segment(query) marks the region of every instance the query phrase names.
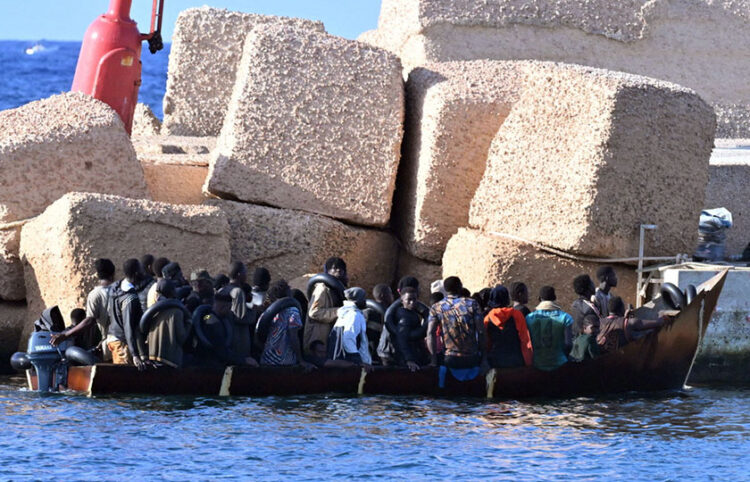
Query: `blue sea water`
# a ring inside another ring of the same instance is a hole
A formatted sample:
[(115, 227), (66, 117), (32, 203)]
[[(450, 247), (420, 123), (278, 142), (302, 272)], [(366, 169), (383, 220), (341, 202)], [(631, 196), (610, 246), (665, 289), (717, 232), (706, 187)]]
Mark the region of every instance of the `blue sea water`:
[[(21, 41), (0, 41), (0, 110), (18, 107), (32, 101), (70, 90), (74, 76), (81, 42), (59, 42), (42, 40), (37, 42)], [(158, 117), (162, 119), (162, 101), (166, 86), (168, 58), (170, 45), (166, 45), (163, 50), (154, 55), (150, 54), (144, 44), (142, 56), (142, 83), (139, 94), (139, 102), (149, 105)]]

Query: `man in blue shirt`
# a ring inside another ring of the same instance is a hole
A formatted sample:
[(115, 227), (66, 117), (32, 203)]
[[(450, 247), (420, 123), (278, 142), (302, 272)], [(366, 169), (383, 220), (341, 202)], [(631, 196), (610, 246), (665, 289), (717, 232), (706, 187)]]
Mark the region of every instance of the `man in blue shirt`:
[(573, 324), (573, 318), (555, 303), (556, 295), (554, 288), (550, 286), (544, 286), (540, 291), (540, 303), (533, 312), (526, 317), (526, 321), (533, 347), (533, 365), (540, 370), (550, 371), (558, 368), (567, 362), (567, 354), (572, 343), (571, 328)]

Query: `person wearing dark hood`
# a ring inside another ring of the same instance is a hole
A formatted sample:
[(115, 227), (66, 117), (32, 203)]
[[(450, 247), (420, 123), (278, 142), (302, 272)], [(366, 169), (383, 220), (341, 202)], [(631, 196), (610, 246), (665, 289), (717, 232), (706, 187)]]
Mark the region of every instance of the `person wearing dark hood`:
[(207, 270), (202, 269), (191, 272), (190, 281), (192, 291), (185, 300), (185, 305), (190, 312), (193, 312), (198, 306), (205, 305), (213, 305), (214, 292), (213, 287), (214, 282)]
[[(197, 342), (195, 353), (196, 360), (201, 364), (218, 368), (229, 365), (247, 365), (257, 367), (258, 363), (255, 359), (248, 355), (249, 349), (241, 353), (232, 348), (236, 345), (233, 339), (227, 339), (234, 336), (235, 323), (236, 317), (232, 311), (233, 298), (225, 291), (221, 291), (214, 296), (214, 302), (211, 312), (205, 315), (200, 322), (205, 338), (211, 346), (207, 347)], [(230, 326), (228, 333), (226, 326)]]
[[(252, 298), (250, 303), (254, 307), (266, 309), (266, 295), (270, 287), (271, 277), (269, 270), (263, 267), (259, 267), (254, 270), (252, 278), (251, 292)], [(262, 313), (263, 310), (259, 311)]]
[[(343, 301), (338, 299), (339, 295), (334, 293), (332, 289), (323, 282), (315, 284), (309, 303), (307, 321), (304, 327), (303, 345), (308, 351), (313, 341), (318, 340), (323, 342), (327, 346), (327, 342), (331, 329), (337, 318), (338, 309)], [(336, 279), (345, 287), (348, 282), (346, 261), (337, 257), (331, 257), (324, 263), (324, 272)]]
[(593, 280), (587, 275), (583, 274), (575, 278), (573, 282), (573, 286), (575, 293), (580, 297), (572, 303), (571, 314), (573, 318), (572, 333), (574, 338), (583, 333), (583, 329), (584, 319), (589, 319), (591, 325), (598, 325), (601, 315), (595, 303), (595, 295), (596, 289)]
[(157, 296), (156, 291), (156, 283), (164, 278), (163, 270), (166, 266), (170, 264), (170, 260), (164, 257), (160, 257), (154, 261), (152, 266), (155, 273), (155, 283), (150, 287), (147, 296), (147, 308), (150, 308), (156, 301)]
[(595, 296), (595, 305), (599, 312), (601, 318), (606, 318), (609, 314), (608, 308), (609, 300), (612, 298), (611, 289), (617, 287), (618, 283), (618, 278), (613, 266), (602, 266), (597, 271), (596, 276), (600, 286), (596, 289)]
[[(163, 309), (154, 316), (146, 335), (146, 343), (148, 351), (148, 359), (157, 364), (163, 364), (175, 368), (181, 368), (183, 364), (183, 346), (190, 334), (190, 321), (182, 309), (172, 307)], [(175, 295), (174, 283), (168, 280), (162, 279), (157, 284), (157, 303), (162, 300), (174, 299)]]
[(517, 309), (510, 307), (510, 294), (504, 286), (499, 285), (492, 289), (488, 301), (490, 310), (483, 320), (487, 335), (488, 360), (491, 367), (499, 368), (529, 366), (533, 365), (533, 350), (530, 336), (524, 315)]
[(215, 278), (213, 287), (216, 294), (229, 284), (230, 280), (228, 276), (222, 273), (220, 273)]
[(513, 308), (521, 312), (525, 317), (531, 312), (527, 305), (529, 301), (529, 294), (527, 285), (522, 282), (513, 282), (510, 286), (510, 294), (513, 304)]
[(143, 311), (139, 297), (139, 293), (143, 291), (150, 279), (146, 278), (139, 260), (135, 259), (127, 259), (123, 265), (124, 279), (114, 283), (110, 295), (109, 312), (110, 324), (106, 341), (109, 350), (112, 354), (113, 364), (133, 364), (140, 370), (145, 368), (147, 355), (143, 335), (140, 331), (139, 324)]
[(344, 360), (369, 367), (372, 363), (367, 336), (367, 324), (362, 310), (366, 307), (366, 293), (364, 289), (357, 287), (346, 289), (344, 295), (344, 305), (338, 309), (337, 319), (329, 335), (328, 346), (329, 358), (333, 360)]

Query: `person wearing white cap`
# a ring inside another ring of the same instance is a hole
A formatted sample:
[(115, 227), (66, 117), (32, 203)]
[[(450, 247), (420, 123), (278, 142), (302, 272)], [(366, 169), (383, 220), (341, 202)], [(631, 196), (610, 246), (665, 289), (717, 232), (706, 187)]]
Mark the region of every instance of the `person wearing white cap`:
[(362, 311), (366, 306), (366, 292), (363, 288), (354, 287), (344, 291), (344, 306), (338, 309), (337, 318), (328, 340), (329, 358), (333, 360), (341, 359), (360, 364), (371, 365), (372, 361), (366, 332), (367, 328), (366, 320)]

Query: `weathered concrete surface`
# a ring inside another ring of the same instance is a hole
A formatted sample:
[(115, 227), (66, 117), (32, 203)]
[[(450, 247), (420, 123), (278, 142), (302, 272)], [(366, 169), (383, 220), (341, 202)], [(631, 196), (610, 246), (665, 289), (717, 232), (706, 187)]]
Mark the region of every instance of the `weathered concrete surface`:
[(189, 274), (192, 269), (204, 268), (213, 273), (226, 270), (230, 261), (229, 225), (225, 215), (217, 208), (206, 206), (184, 206), (96, 194), (70, 193), (54, 203), (22, 229), (20, 252), (23, 263), (30, 317), (37, 317), (46, 306), (59, 305), (64, 316), (74, 308), (84, 306), (86, 295), (96, 284), (93, 262), (96, 258), (109, 258), (114, 262), (120, 278), (122, 263), (127, 259), (149, 253), (179, 262), (184, 272)]
[(0, 300), (13, 301), (25, 300), (25, 290), (23, 272), (23, 266), (18, 255), (20, 236), (20, 227), (9, 227), (0, 224)]
[(205, 190), (221, 197), (313, 212), (363, 225), (384, 226), (389, 219), (401, 144), (404, 100), (401, 66), (397, 57), (381, 49), (312, 30), (266, 25), (256, 27), (248, 36), (231, 103), (210, 168)]
[(12, 302), (0, 301), (0, 374), (14, 373), (10, 366), (9, 362), (11, 355), (20, 349), (26, 351), (26, 340), (22, 338), (23, 331), (26, 318), (26, 304), (23, 302)]
[[(216, 142), (216, 137), (210, 137), (180, 136), (168, 135), (151, 135), (135, 136), (132, 137), (132, 142), (139, 159), (146, 155), (174, 154), (207, 155), (215, 148)], [(203, 163), (208, 164), (208, 157), (203, 161)]]
[(403, 249), (399, 254), (397, 273), (395, 280), (396, 284), (403, 276), (412, 276), (418, 279), (420, 283), (419, 296), (420, 300), (426, 303), (429, 299), (430, 293), (430, 286), (432, 282), (443, 278), (442, 273), (442, 265), (436, 264), (420, 259), (411, 255)]
[(729, 159), (725, 162), (715, 161), (713, 157), (709, 170), (709, 182), (706, 192), (705, 209), (724, 207), (732, 213), (734, 226), (727, 231), (727, 255), (741, 255), (746, 246), (750, 243), (750, 199), (744, 194), (750, 184), (750, 163)]
[(426, 62), (483, 59), (511, 60), (516, 59), (537, 59), (588, 65), (664, 79), (692, 88), (719, 110), (719, 137), (747, 137), (750, 132), (750, 85), (746, 80), (746, 73), (750, 68), (750, 58), (744, 54), (750, 47), (747, 23), (750, 18), (750, 3), (746, 0), (627, 0), (623, 1), (597, 0), (582, 2), (578, 0), (492, 0), (480, 2), (472, 0), (383, 0), (377, 32), (367, 32), (361, 39), (390, 50), (400, 55), (407, 71)]
[[(750, 300), (747, 295), (750, 284), (750, 269), (735, 267), (729, 272), (715, 311), (705, 335), (689, 380), (693, 382), (746, 382), (750, 381), (750, 325)], [(675, 284), (684, 290), (690, 284), (697, 286), (715, 275), (727, 266), (718, 266), (695, 264), (688, 264), (664, 270), (664, 281)]]
[(394, 217), (398, 222), (400, 237), (411, 254), (438, 264), (448, 241), (459, 228), (467, 225), (470, 202), (485, 170), (487, 156), (492, 140), (518, 98), (524, 76), (525, 62), (473, 61), (429, 64), (411, 71), (407, 85), (407, 109), (403, 156), (400, 164), (395, 201)]
[(512, 234), (531, 241), (571, 252), (610, 258), (638, 256), (638, 225), (645, 223), (659, 225), (647, 250), (649, 255), (670, 256), (694, 251), (697, 234), (696, 223), (703, 206), (715, 125), (714, 111), (694, 92), (676, 85), (633, 75), (569, 65), (537, 62), (527, 73), (523, 94), (501, 127), (491, 146), (485, 174), (471, 204), (470, 225), (483, 230)]
[(165, 134), (172, 134), (196, 136), (218, 136), (227, 111), (236, 77), (237, 67), (240, 61), (246, 36), (258, 25), (286, 25), (310, 31), (325, 32), (322, 22), (290, 18), (241, 13), (204, 6), (199, 8), (191, 8), (181, 12), (177, 19), (170, 53), (166, 93), (164, 99), (164, 116), (163, 129)]
[(325, 260), (332, 256), (339, 256), (347, 262), (351, 286), (360, 286), (369, 292), (375, 284), (393, 282), (397, 259), (397, 247), (395, 239), (390, 234), (376, 230), (351, 227), (335, 220), (309, 213), (221, 200), (208, 200), (207, 205), (218, 207), (225, 212), (231, 227), (231, 260), (244, 262), (251, 267), (265, 266), (270, 271), (273, 279), (285, 278), (288, 282), (304, 274), (321, 272)]
[[(594, 280), (599, 264), (572, 260), (541, 251), (529, 245), (467, 229), (461, 229), (450, 239), (443, 260), (443, 278), (454, 275), (459, 276), (470, 291), (475, 292), (483, 288), (502, 284), (508, 287), (513, 281), (523, 281), (528, 285), (532, 303), (536, 299), (540, 288), (545, 285), (555, 286), (558, 302), (567, 310), (576, 298), (572, 285), (573, 279), (580, 274), (589, 274)], [(634, 268), (614, 264), (619, 280), (618, 286), (614, 291), (627, 302), (634, 302), (637, 280)]]
[(138, 103), (134, 113), (133, 126), (131, 134), (132, 137), (149, 136), (158, 136), (161, 129), (161, 122), (155, 115), (149, 106), (142, 103)]
[(19, 220), (37, 215), (63, 194), (72, 191), (102, 192), (138, 198), (148, 197), (144, 176), (129, 138), (118, 115), (106, 104), (80, 93), (67, 93), (33, 102), (21, 107), (0, 112), (0, 223)]

